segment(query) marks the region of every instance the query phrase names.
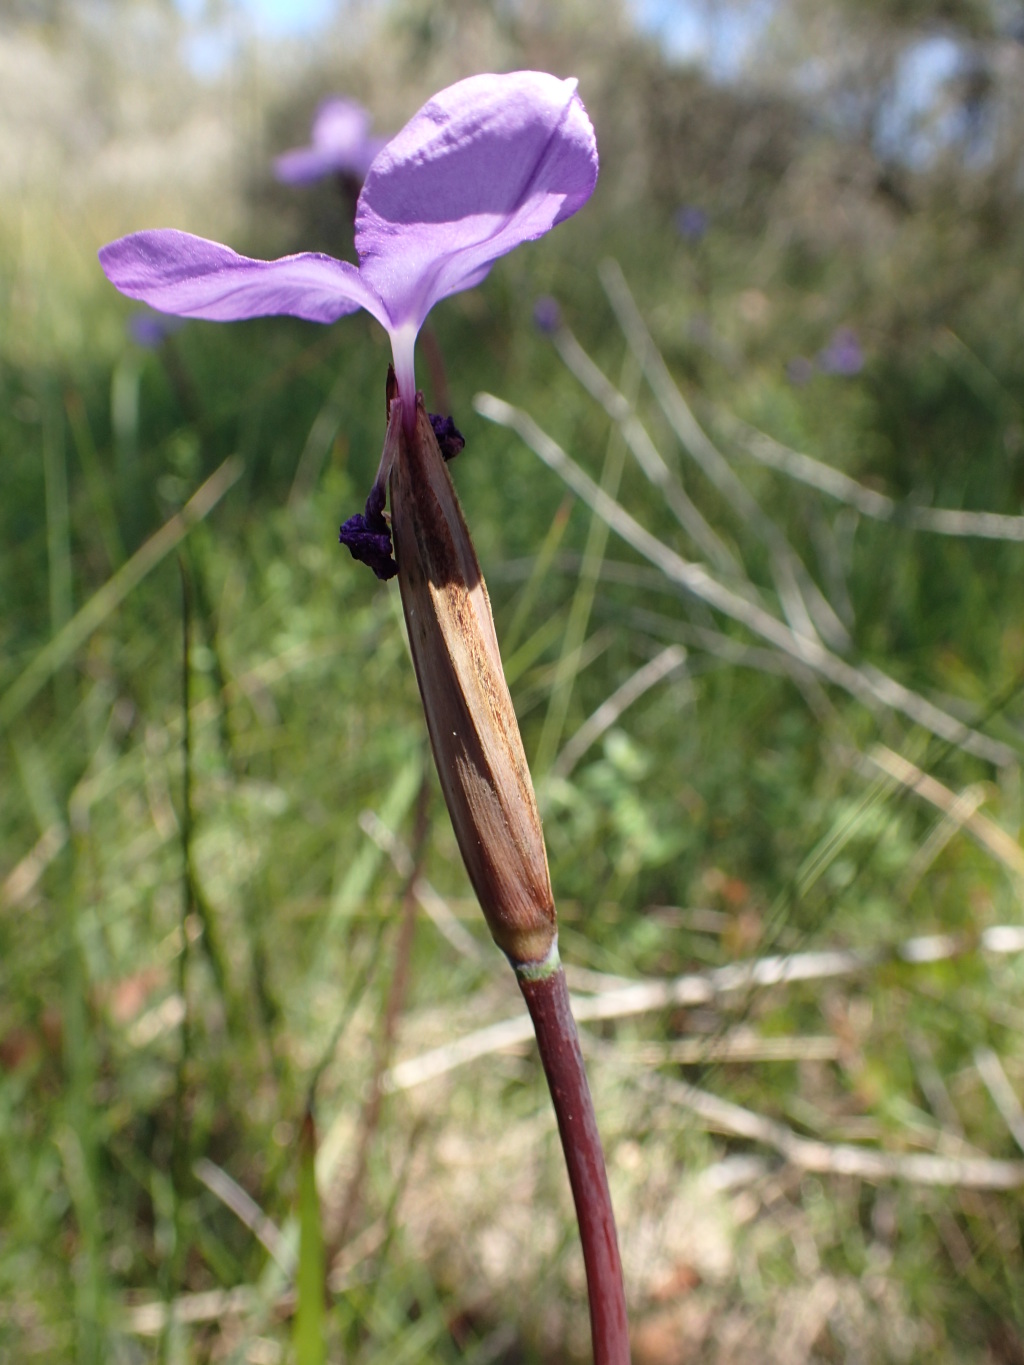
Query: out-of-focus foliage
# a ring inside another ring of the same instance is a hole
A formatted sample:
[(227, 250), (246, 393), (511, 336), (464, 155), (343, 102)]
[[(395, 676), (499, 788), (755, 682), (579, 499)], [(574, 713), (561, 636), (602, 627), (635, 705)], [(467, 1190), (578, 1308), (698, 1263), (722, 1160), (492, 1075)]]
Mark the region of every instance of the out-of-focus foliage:
[[(984, 931), (1020, 923), (1024, 544), (918, 530), (928, 509), (1020, 516), (1024, 499), (1023, 54), (1015, 6), (826, 3), (720, 6), (724, 31), (755, 36), (744, 68), (717, 79), (669, 60), (616, 3), (406, 3), (346, 8), (316, 43), (253, 36), (230, 6), (207, 5), (199, 34), (168, 3), (24, 4), (0, 15), (0, 1351), (18, 1361), (287, 1360), (304, 1112), (316, 1110), (326, 1257), (328, 1359), (502, 1361), (586, 1359), (586, 1320), (571, 1213), (549, 1108), (532, 1051), (504, 1050), (368, 1105), (382, 1071), (521, 1010), (477, 915), (432, 775), (421, 848), (424, 731), (395, 598), (335, 545), (337, 523), (361, 506), (380, 455), (387, 342), (365, 316), (323, 330), (288, 320), (184, 327), (145, 347), (94, 263), (101, 242), (144, 225), (186, 227), (255, 254), (351, 249), (351, 201), (330, 182), (296, 193), (272, 182), (271, 156), (304, 140), (317, 100), (333, 91), (360, 98), (389, 133), (439, 87), (473, 71), (533, 66), (575, 76), (598, 131), (603, 174), (587, 213), (501, 263), (482, 287), (438, 306), (417, 360), (430, 403), (445, 391), (468, 446), (452, 468), (489, 583), (508, 674), (543, 805), (565, 957), (581, 993), (793, 951), (859, 950), (860, 970), (592, 1024), (587, 1048), (625, 1249), (638, 1361), (1015, 1361), (1022, 1349), (1021, 1191), (844, 1175), (836, 1144), (899, 1157), (1014, 1158), (1006, 1095), (1024, 1089), (1020, 954), (977, 950)], [(883, 675), (913, 692), (912, 710), (864, 703), (692, 595), (602, 527), (517, 437), (477, 415), (472, 396), (485, 389), (526, 411), (672, 555), (705, 557), (626, 449), (622, 432), (558, 356), (567, 339), (534, 326), (533, 302), (545, 295), (630, 406), (722, 547), (715, 573), (785, 628), (779, 535), (835, 612), (830, 648), (864, 681)], [(672, 381), (776, 530), (768, 532), (728, 480), (698, 470), (628, 344), (604, 285), (617, 259)], [(829, 1147), (834, 1169), (817, 1170), (695, 1115), (683, 1080)], [(894, 500), (879, 521), (772, 468), (750, 427)], [(100, 594), (212, 475), (221, 499), (113, 606)], [(985, 735), (983, 757), (928, 733), (929, 704)], [(422, 859), (418, 921), (405, 959), (409, 872), (386, 832)], [(674, 644), (686, 659), (626, 705), (638, 672)], [(183, 723), (183, 582), (187, 591), (190, 722)], [(932, 934), (936, 961), (904, 960), (896, 946)], [(56, 649), (82, 609), (98, 613), (75, 648)]]

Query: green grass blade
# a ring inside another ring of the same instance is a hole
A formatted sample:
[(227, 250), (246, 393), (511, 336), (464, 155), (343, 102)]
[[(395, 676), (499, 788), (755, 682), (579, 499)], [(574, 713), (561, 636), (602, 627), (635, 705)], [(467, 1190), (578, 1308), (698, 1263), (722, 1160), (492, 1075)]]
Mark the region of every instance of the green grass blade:
[(8, 727), (32, 700), (51, 677), (117, 608), (150, 571), (176, 547), (196, 523), (204, 518), (241, 476), (244, 466), (238, 456), (231, 456), (204, 482), (181, 511), (173, 516), (100, 588), (35, 657), (24, 671), (0, 698), (0, 729)]

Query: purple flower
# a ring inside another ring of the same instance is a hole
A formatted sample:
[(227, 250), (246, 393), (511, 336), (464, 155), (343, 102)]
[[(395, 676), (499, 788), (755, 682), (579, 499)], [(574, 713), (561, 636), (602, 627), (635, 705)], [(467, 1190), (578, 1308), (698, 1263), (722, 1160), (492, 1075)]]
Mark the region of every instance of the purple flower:
[(706, 211), (697, 205), (684, 205), (678, 209), (675, 215), (675, 223), (678, 232), (683, 239), (694, 243), (699, 242), (707, 232), (709, 224), (709, 217)]
[(855, 332), (851, 328), (843, 327), (836, 330), (828, 344), (819, 354), (818, 361), (819, 367), (824, 373), (842, 376), (854, 376), (862, 370), (864, 363), (864, 356)]
[(430, 309), (438, 300), (481, 283), (495, 260), (523, 241), (536, 239), (578, 210), (591, 196), (598, 172), (594, 132), (576, 90), (576, 82), (530, 71), (467, 78), (439, 93), (386, 145), (373, 162), (358, 200), (355, 239), (359, 267), (318, 253), (303, 253), (268, 262), (242, 257), (226, 246), (171, 229), (138, 232), (103, 247), (98, 255), (106, 275), (120, 291), (167, 313), (224, 321), (282, 313), (327, 324), (361, 307), (371, 313), (391, 335), (398, 390), (410, 430), (415, 420), (414, 341)]
[(286, 152), (275, 160), (275, 174), (278, 180), (288, 184), (308, 183), (330, 174), (351, 175), (363, 181), (373, 160), (385, 144), (385, 139), (370, 135), (370, 115), (364, 107), (354, 100), (335, 97), (321, 103), (312, 124), (310, 145)]
[(553, 334), (560, 328), (562, 320), (561, 309), (556, 299), (549, 295), (545, 295), (538, 298), (535, 303), (533, 313), (533, 320), (538, 329), (545, 334)]
[(169, 336), (180, 329), (183, 324), (181, 319), (157, 313), (147, 309), (132, 314), (127, 323), (127, 330), (132, 340), (138, 345), (146, 349), (157, 350)]

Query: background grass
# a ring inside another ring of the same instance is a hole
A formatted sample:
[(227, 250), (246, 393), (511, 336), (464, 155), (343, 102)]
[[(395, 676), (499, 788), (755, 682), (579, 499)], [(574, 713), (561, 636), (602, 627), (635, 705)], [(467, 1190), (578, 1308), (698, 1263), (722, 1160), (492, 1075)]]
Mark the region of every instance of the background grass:
[[(292, 1330), (298, 1223), (311, 1219), (300, 1132), (314, 1114), (328, 1289), (323, 1322), (328, 1360), (583, 1360), (588, 1348), (581, 1265), (553, 1121), (532, 1048), (520, 1042), (405, 1089), (390, 1068), (522, 1011), (472, 900), (431, 768), (395, 588), (379, 585), (336, 546), (336, 525), (363, 504), (381, 444), (386, 341), (367, 317), (324, 330), (283, 319), (185, 327), (146, 350), (125, 331), (133, 309), (103, 283), (93, 253), (110, 236), (157, 223), (192, 228), (253, 252), (345, 248), (352, 213), (330, 184), (297, 195), (269, 183), (268, 156), (302, 139), (318, 93), (339, 88), (367, 99), (387, 132), (436, 88), (470, 71), (530, 65), (578, 75), (603, 153), (600, 189), (579, 219), (500, 263), (482, 288), (445, 302), (430, 320), (466, 449), (453, 471), (482, 562), (544, 816), (565, 959), (582, 994), (814, 947), (864, 951), (861, 969), (834, 978), (750, 989), (589, 1025), (585, 1041), (621, 1227), (638, 1361), (1019, 1360), (1022, 1324), (1019, 1192), (816, 1170), (702, 1112), (686, 1082), (811, 1138), (885, 1153), (1014, 1158), (1012, 1093), (1022, 1091), (1021, 956), (980, 949), (983, 931), (1021, 919), (1022, 545), (914, 530), (916, 507), (1021, 513), (1021, 205), (995, 149), (973, 161), (956, 139), (921, 166), (885, 157), (857, 125), (797, 100), (784, 11), (757, 78), (726, 86), (671, 64), (616, 9), (413, 5), (342, 23), (317, 52), (239, 46), (222, 79), (200, 81), (179, 59), (180, 22), (158, 5), (33, 15), (2, 27), (8, 187), (0, 214), (0, 717), (0, 1351), (18, 1360), (275, 1362), (316, 1346), (317, 1313)], [(483, 390), (523, 409), (671, 552), (701, 558), (611, 421), (531, 320), (534, 299), (555, 295), (567, 326), (626, 399), (771, 616), (782, 619), (770, 552), (740, 503), (696, 468), (641, 371), (601, 282), (605, 260), (618, 260), (673, 381), (846, 626), (845, 659), (880, 670), (1004, 747), (981, 759), (887, 706), (868, 708), (699, 601), (610, 533), (513, 432), (483, 419), (472, 401)], [(895, 521), (876, 522), (752, 459), (734, 417), (896, 499)], [(585, 721), (671, 643), (687, 658), (608, 724), (565, 777), (558, 758)], [(855, 328), (865, 364), (855, 375), (826, 374), (817, 358), (841, 326)], [(914, 792), (869, 762), (882, 744), (943, 785)], [(923, 31), (884, 27), (837, 10), (867, 52)], [(955, 936), (942, 961), (905, 961), (897, 945), (924, 933)], [(710, 215), (699, 242), (680, 237), (673, 215), (689, 202)], [(217, 497), (189, 526), (191, 497), (211, 477)]]

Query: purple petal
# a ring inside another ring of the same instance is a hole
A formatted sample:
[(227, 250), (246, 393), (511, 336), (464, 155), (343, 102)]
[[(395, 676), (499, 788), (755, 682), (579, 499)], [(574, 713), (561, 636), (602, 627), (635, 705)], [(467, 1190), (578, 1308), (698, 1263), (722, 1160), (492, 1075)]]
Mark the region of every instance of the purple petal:
[[(585, 204), (597, 180), (597, 153), (593, 129), (576, 91), (576, 82), (530, 71), (472, 77), (444, 90), (424, 107), (374, 159), (359, 201), (355, 226), (360, 269), (324, 255), (305, 253), (269, 262), (242, 257), (225, 246), (172, 229), (137, 233), (102, 248), (99, 259), (109, 279), (124, 293), (167, 313), (225, 321), (282, 313), (326, 323), (363, 306), (385, 327), (391, 337), (399, 395), (406, 396), (408, 414), (415, 414), (414, 344), (430, 306), (441, 298), (481, 282), (494, 260), (521, 242), (537, 238)], [(326, 113), (314, 136), (327, 140), (329, 119)]]
[(597, 152), (593, 129), (576, 91), (576, 81), (528, 71), (502, 75), (480, 75), (458, 82), (430, 100), (377, 157), (369, 172), (357, 209), (356, 238), (362, 276), (386, 304), (392, 334), (404, 328), (414, 337), (432, 305), (440, 299), (481, 282), (494, 260), (524, 241), (537, 238), (574, 213), (589, 199), (597, 179)]
[(220, 321), (229, 321), (283, 313), (326, 324), (362, 306), (388, 327), (387, 312), (354, 266), (322, 254), (304, 253), (269, 262), (245, 257), (220, 244), (176, 230), (165, 229), (135, 233), (103, 247), (98, 256), (106, 276), (124, 295), (144, 301), (161, 312)]
[(367, 110), (356, 101), (342, 98), (332, 98), (322, 103), (314, 119), (311, 132), (311, 145), (284, 153), (275, 161), (275, 175), (284, 183), (305, 183), (333, 173), (351, 174), (362, 180), (376, 155), (386, 143), (384, 139), (370, 136), (370, 116)]

